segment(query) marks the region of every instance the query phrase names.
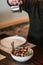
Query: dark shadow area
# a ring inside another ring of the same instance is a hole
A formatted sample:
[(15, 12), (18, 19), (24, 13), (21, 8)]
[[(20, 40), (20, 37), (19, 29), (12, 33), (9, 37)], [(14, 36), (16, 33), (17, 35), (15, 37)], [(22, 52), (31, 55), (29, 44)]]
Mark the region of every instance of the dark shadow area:
[(2, 34), (0, 35), (0, 39), (2, 39), (9, 36), (10, 35)]

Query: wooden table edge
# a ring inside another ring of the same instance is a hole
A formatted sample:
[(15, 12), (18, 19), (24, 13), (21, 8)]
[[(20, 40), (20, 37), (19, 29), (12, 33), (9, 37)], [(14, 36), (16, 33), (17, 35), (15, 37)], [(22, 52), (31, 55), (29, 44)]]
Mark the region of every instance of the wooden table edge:
[(10, 26), (19, 24), (27, 22), (29, 22), (29, 17), (25, 17), (27, 18), (16, 19), (18, 20), (13, 20), (3, 23), (0, 24), (0, 29)]

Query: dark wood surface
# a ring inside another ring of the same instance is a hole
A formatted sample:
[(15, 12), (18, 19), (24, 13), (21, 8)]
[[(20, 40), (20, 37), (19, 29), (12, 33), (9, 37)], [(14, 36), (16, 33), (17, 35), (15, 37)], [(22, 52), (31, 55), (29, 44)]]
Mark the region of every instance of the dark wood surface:
[[(43, 46), (42, 48), (38, 46), (37, 46), (33, 48), (34, 52), (34, 54), (32, 58), (26, 62), (21, 63), (16, 61), (11, 58), (10, 54), (9, 54), (4, 51), (0, 49), (0, 54), (4, 55), (5, 56), (7, 57), (1, 60), (0, 61), (0, 65), (43, 65)], [(4, 34), (0, 36), (0, 40), (1, 39), (5, 37), (7, 37), (7, 35), (4, 35)]]
[(41, 48), (37, 46), (33, 48), (34, 52), (34, 54), (32, 58), (26, 62), (21, 63), (16, 61), (11, 58), (10, 54), (7, 53), (0, 49), (0, 54), (4, 55), (5, 57), (6, 55), (6, 58), (2, 60), (0, 60), (0, 65), (43, 65), (43, 48)]

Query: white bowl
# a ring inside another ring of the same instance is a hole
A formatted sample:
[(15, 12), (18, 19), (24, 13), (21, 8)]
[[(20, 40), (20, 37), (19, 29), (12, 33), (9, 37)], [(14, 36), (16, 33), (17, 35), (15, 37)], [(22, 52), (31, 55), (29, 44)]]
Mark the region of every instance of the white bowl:
[(31, 52), (32, 50), (32, 54), (28, 56), (23, 57), (17, 56), (16, 56), (11, 53), (11, 57), (15, 60), (19, 62), (23, 62), (27, 61), (31, 59), (33, 55), (33, 50), (30, 48), (29, 48)]
[(26, 40), (24, 37), (18, 36), (17, 35), (15, 36), (7, 37), (1, 40), (1, 45), (2, 45), (7, 48), (11, 48), (12, 49), (11, 43), (14, 42), (14, 47), (17, 47), (23, 44), (25, 44)]

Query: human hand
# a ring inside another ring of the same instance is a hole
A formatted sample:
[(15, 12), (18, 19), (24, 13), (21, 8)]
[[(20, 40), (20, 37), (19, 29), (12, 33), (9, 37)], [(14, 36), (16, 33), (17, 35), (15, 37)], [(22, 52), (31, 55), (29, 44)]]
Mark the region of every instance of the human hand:
[(17, 5), (15, 4), (21, 5), (23, 3), (22, 0), (8, 0), (9, 4), (12, 5)]

